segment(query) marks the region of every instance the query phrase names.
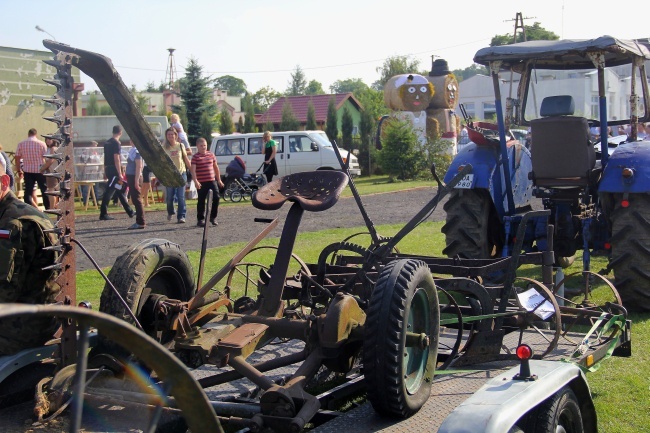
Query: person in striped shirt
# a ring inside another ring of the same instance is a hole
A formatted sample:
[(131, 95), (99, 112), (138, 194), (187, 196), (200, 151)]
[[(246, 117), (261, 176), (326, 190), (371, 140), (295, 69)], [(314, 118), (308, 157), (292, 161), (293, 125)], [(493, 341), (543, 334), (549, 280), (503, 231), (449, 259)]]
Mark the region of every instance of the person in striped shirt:
[(213, 191), (213, 199), (212, 206), (210, 210), (210, 221), (212, 225), (217, 225), (216, 219), (218, 211), (219, 199), (219, 189), (224, 187), (215, 155), (211, 152), (207, 150), (207, 141), (203, 138), (198, 138), (196, 142), (197, 149), (197, 153), (192, 155), (191, 166), (190, 170), (198, 192), (197, 211), (197, 226), (202, 227), (206, 226), (204, 221), (206, 201), (209, 191)]
[[(47, 145), (36, 137), (38, 131), (32, 127), (28, 132), (28, 138), (19, 143), (15, 155), (15, 171), (20, 177), (24, 177), (25, 190), (24, 197), (24, 201), (32, 206), (37, 207), (37, 203), (33, 201), (32, 192), (36, 183), (42, 194), (43, 205), (46, 209), (50, 209), (50, 202), (48, 197), (45, 193), (47, 188), (46, 183), (46, 177), (39, 171), (44, 162), (44, 156), (47, 152)], [(21, 168), (21, 161), (23, 167)]]

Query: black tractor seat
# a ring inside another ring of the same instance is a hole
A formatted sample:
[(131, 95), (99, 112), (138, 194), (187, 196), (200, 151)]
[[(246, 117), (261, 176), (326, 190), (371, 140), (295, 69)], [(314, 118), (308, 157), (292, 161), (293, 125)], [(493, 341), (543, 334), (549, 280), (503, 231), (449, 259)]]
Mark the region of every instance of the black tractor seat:
[(277, 210), (287, 201), (299, 203), (302, 209), (306, 211), (317, 212), (327, 210), (336, 204), (341, 193), (348, 183), (348, 178), (346, 174), (340, 171), (327, 170), (296, 173), (277, 178), (257, 190), (252, 197), (253, 206), (262, 210)]

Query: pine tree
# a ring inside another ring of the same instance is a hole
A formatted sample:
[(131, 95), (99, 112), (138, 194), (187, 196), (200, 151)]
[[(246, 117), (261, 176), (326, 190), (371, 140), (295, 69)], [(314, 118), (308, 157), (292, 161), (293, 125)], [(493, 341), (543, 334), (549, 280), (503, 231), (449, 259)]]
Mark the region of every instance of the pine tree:
[(227, 108), (225, 104), (221, 108), (219, 115), (219, 132), (223, 135), (230, 134), (234, 131), (234, 127), (230, 111)]
[(352, 144), (352, 133), (354, 126), (352, 117), (347, 106), (343, 110), (341, 122), (342, 138), (342, 145), (349, 148)]
[(282, 117), (280, 125), (280, 131), (292, 131), (300, 129), (300, 123), (294, 114), (291, 104), (286, 99), (282, 111)]
[(245, 108), (245, 112), (244, 131), (246, 133), (250, 133), (255, 132), (256, 126), (255, 122), (255, 118), (254, 107), (250, 96), (246, 96), (242, 101)]
[(211, 143), (213, 128), (213, 124), (211, 119), (207, 112), (203, 112), (201, 116), (200, 123), (200, 136), (204, 138), (207, 141), (208, 145)]
[(295, 69), (291, 76), (291, 80), (289, 81), (287, 90), (285, 92), (287, 96), (292, 96), (305, 95), (308, 84), (304, 73), (298, 64)]
[(212, 80), (203, 76), (202, 68), (194, 58), (190, 58), (186, 70), (186, 74), (180, 81), (180, 95), (182, 99), (182, 104), (185, 109), (187, 120), (185, 127), (190, 143), (194, 143), (199, 136), (201, 131), (201, 116), (205, 111), (210, 118), (216, 114), (216, 105), (212, 97)]
[(307, 119), (306, 124), (306, 130), (315, 130), (318, 128), (316, 119), (315, 108), (311, 100), (308, 105)]
[(326, 125), (326, 134), (331, 141), (338, 140), (338, 123), (336, 107), (335, 96), (332, 96), (328, 104), (327, 116)]

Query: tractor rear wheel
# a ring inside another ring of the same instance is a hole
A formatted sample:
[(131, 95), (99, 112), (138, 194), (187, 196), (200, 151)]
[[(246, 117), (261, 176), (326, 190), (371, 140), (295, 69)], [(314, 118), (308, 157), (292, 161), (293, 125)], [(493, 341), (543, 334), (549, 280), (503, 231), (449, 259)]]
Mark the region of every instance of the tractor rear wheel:
[(363, 367), (368, 399), (379, 414), (395, 417), (406, 418), (419, 410), (429, 398), (436, 364), (439, 333), (439, 310), (437, 292), (429, 268), (424, 262), (405, 259), (389, 263), (382, 271), (370, 299), (363, 348)]
[(611, 240), (612, 250), (610, 267), (614, 269), (615, 285), (621, 296), (624, 306), (630, 311), (646, 312), (650, 310), (650, 272), (647, 265), (650, 261), (650, 194), (630, 194), (627, 199), (628, 207), (623, 206), (624, 200), (622, 194), (614, 194), (611, 204), (610, 220), (612, 224), (612, 235)]
[(449, 257), (459, 257), (471, 259), (485, 259), (499, 256), (503, 247), (503, 228), (495, 211), (490, 194), (487, 190), (455, 189), (444, 206), (446, 214), (446, 221), (442, 229), (446, 237), (446, 246), (442, 253)]

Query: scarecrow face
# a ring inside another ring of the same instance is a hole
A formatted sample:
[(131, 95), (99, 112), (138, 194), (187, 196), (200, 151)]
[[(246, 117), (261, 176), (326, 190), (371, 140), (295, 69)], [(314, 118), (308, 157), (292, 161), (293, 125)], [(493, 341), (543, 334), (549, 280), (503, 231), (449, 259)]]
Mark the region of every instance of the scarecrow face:
[(432, 96), (431, 86), (427, 84), (410, 84), (408, 83), (403, 85), (402, 93), (402, 100), (404, 107), (407, 111), (420, 111), (425, 110), (428, 106)]
[(445, 79), (445, 101), (448, 105), (447, 106), (451, 108), (455, 106), (458, 93), (458, 82), (453, 74), (449, 74)]

